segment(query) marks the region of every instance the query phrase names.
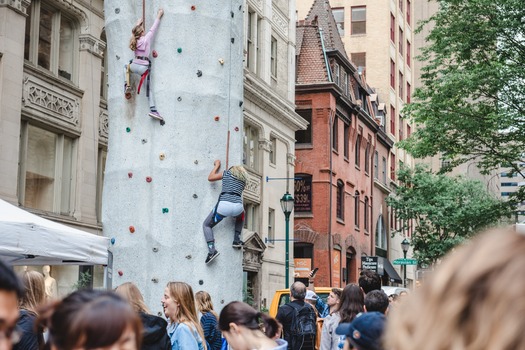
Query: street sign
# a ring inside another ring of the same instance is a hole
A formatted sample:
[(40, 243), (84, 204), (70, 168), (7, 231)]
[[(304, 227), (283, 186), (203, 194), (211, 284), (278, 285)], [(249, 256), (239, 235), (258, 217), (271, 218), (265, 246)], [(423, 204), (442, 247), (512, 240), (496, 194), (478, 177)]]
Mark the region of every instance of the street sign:
[(366, 269), (378, 272), (378, 257), (374, 256), (375, 257), (367, 256), (363, 256), (361, 257), (362, 269)]
[(416, 259), (406, 258), (401, 258), (393, 260), (393, 265), (417, 265), (417, 261)]

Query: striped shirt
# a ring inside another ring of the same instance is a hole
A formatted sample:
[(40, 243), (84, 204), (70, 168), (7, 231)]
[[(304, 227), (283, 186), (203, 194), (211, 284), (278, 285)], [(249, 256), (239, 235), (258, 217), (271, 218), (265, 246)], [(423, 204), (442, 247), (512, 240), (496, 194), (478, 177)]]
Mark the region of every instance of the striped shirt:
[(242, 203), (242, 193), (245, 187), (245, 183), (238, 179), (233, 176), (229, 170), (225, 170), (223, 174), (222, 183), (222, 189), (221, 194), (218, 201), (225, 201), (233, 203)]

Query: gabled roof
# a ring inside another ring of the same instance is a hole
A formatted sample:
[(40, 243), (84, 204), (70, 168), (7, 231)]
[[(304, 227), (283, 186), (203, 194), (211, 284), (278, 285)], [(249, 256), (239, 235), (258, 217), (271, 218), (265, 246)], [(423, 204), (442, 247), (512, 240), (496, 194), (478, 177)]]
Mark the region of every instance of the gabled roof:
[(312, 5), (306, 18), (306, 20), (314, 23), (316, 22), (323, 33), (325, 49), (328, 51), (331, 50), (338, 50), (346, 58), (348, 58), (345, 48), (337, 28), (337, 25), (330, 6), (329, 0), (314, 0)]
[(325, 59), (323, 53), (318, 26), (310, 22), (302, 21), (297, 22), (296, 39), (297, 67), (296, 84), (309, 84), (329, 82)]

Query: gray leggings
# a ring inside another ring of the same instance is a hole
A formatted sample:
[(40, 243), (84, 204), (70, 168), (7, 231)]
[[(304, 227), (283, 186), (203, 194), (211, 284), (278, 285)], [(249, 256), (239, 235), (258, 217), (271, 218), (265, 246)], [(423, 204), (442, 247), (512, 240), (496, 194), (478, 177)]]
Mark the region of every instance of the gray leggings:
[[(143, 65), (132, 62), (130, 65), (130, 72), (139, 76), (139, 78), (148, 70), (149, 66), (145, 65)], [(150, 110), (155, 110), (155, 104), (153, 92), (151, 88), (151, 84), (152, 78), (151, 76), (152, 72), (150, 68), (148, 75), (149, 75), (150, 85), (148, 100), (149, 104)], [(142, 91), (147, 91), (147, 83), (148, 85), (147, 78), (146, 78), (142, 86)], [(125, 67), (126, 67), (127, 70), (127, 64)]]
[[(214, 236), (212, 228), (226, 217), (222, 215), (217, 212), (217, 205), (210, 213), (203, 223), (203, 229), (206, 242), (214, 242)], [(238, 216), (234, 216), (235, 220), (235, 226), (234, 241), (240, 240), (240, 234), (241, 234), (244, 222), (244, 210)]]

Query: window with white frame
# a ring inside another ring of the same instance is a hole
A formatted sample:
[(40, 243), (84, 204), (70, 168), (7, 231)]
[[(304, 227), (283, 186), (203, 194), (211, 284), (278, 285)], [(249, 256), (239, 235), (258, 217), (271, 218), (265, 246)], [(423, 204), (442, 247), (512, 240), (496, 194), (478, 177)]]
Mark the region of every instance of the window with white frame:
[(336, 85), (340, 86), (340, 68), (339, 64), (335, 63), (334, 67), (333, 80), (334, 81)]
[(270, 136), (270, 147), (269, 158), (270, 164), (276, 165), (276, 157), (277, 145), (277, 141), (276, 137), (272, 136)]
[(253, 170), (259, 170), (258, 159), (258, 155), (259, 149), (258, 145), (259, 139), (259, 132), (257, 128), (249, 124), (245, 124), (244, 128), (243, 151), (243, 164), (247, 167)]
[(77, 62), (75, 53), (78, 52), (78, 26), (75, 20), (66, 13), (41, 0), (33, 0), (27, 10), (29, 16), (26, 20), (26, 27), (24, 53), (24, 58), (34, 64), (50, 71), (56, 75), (72, 81), (76, 80), (75, 73)]
[(63, 134), (54, 132), (23, 122), (21, 133), (20, 162), (19, 199), (23, 206), (63, 215), (72, 215), (74, 206), (74, 194), (76, 151), (76, 140)]
[(277, 40), (276, 38), (272, 36), (271, 39), (271, 73), (272, 77), (277, 78)]
[(361, 34), (366, 34), (366, 6), (359, 6), (355, 7), (351, 7), (351, 33), (352, 35)]
[(342, 70), (341, 76), (341, 80), (342, 88), (344, 96), (348, 96), (348, 76), (345, 70)]
[(341, 37), (345, 35), (344, 16), (344, 8), (333, 8), (332, 11), (334, 18), (335, 19), (338, 31)]
[(247, 68), (252, 72), (259, 74), (261, 69), (260, 64), (261, 64), (261, 60), (260, 56), (262, 51), (260, 46), (261, 42), (261, 35), (260, 30), (262, 19), (255, 10), (249, 8), (246, 22), (246, 26), (245, 33), (246, 31), (245, 53), (246, 53), (245, 66)]
[(259, 204), (253, 203), (255, 202), (245, 201), (244, 206), (245, 211), (245, 215), (244, 228), (252, 232), (260, 232), (259, 225)]
[(369, 215), (369, 201), (368, 197), (365, 196), (364, 203), (364, 227), (365, 231), (369, 231), (370, 224)]
[(364, 168), (364, 169), (366, 173), (369, 173), (370, 154), (370, 149), (371, 145), (370, 141), (368, 141), (365, 150)]
[(271, 208), (269, 208), (268, 215), (268, 240), (270, 243), (274, 243), (275, 237), (275, 210)]

